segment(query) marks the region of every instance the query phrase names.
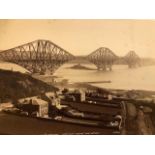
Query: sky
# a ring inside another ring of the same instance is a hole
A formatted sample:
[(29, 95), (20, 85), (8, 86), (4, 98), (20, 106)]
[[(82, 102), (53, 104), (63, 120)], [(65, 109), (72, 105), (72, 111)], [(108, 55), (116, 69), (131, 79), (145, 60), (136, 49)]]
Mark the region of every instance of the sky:
[(134, 50), (140, 57), (155, 57), (155, 20), (76, 20), (64, 20), (66, 19), (60, 20), (0, 20), (0, 50), (4, 50), (15, 47), (19, 45), (33, 41), (39, 39), (45, 39), (50, 40), (74, 55), (87, 55), (94, 51), (100, 47), (107, 47), (111, 49), (115, 54), (119, 56), (123, 56), (127, 54), (130, 50)]

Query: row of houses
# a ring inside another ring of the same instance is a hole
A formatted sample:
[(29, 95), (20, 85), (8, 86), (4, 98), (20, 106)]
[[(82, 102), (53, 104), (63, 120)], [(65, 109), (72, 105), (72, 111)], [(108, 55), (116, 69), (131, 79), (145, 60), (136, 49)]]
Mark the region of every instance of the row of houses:
[(26, 114), (29, 115), (40, 117), (48, 117), (50, 111), (50, 107), (53, 107), (60, 108), (60, 100), (56, 93), (52, 92), (46, 92), (48, 93), (44, 93), (38, 96), (29, 97), (25, 98), (19, 99), (17, 104), (16, 106), (21, 110), (28, 113)]

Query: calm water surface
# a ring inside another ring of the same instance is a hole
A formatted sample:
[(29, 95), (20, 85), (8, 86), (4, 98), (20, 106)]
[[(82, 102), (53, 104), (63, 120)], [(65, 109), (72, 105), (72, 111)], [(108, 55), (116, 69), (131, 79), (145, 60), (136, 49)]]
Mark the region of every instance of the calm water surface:
[[(93, 85), (104, 88), (126, 89), (135, 89), (150, 90), (154, 90), (155, 92), (155, 66), (145, 66), (137, 68), (131, 69), (130, 69), (125, 65), (114, 65), (113, 67), (113, 71), (111, 72), (106, 72), (94, 70), (78, 70), (67, 68), (74, 65), (72, 64), (67, 63), (69, 64), (65, 64), (58, 69), (54, 74), (55, 75), (64, 79), (68, 79), (70, 83), (71, 82), (88, 82), (109, 80), (112, 82), (110, 83), (101, 83), (93, 84)], [(5, 69), (17, 70), (18, 71), (25, 72), (25, 70), (21, 67), (17, 65), (8, 63), (0, 63), (0, 68)], [(83, 64), (86, 66), (92, 68), (97, 68), (92, 64)]]
[[(125, 65), (114, 65), (113, 67), (113, 71), (111, 72), (106, 72), (94, 70), (82, 70), (68, 69), (68, 67), (74, 65), (72, 64), (66, 64), (64, 65), (56, 71), (54, 75), (62, 77), (66, 79), (69, 79), (70, 82), (83, 82), (102, 81), (106, 80), (105, 81), (109, 80), (112, 82), (110, 83), (102, 83), (94, 84), (92, 85), (98, 86), (104, 88), (126, 89), (136, 89), (151, 90), (155, 90), (155, 66), (145, 66), (137, 68), (131, 69), (127, 68), (129, 67)], [(85, 66), (93, 68), (97, 68), (92, 64), (89, 64), (85, 65)]]

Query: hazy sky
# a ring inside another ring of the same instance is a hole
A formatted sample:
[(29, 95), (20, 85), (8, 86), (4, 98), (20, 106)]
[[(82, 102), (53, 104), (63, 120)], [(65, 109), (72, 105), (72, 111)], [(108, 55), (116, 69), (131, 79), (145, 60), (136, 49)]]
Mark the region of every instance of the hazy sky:
[(155, 20), (0, 20), (0, 50), (3, 50), (15, 47), (16, 46), (39, 39), (45, 39), (50, 40), (75, 55), (87, 55), (95, 50), (100, 47), (107, 47), (111, 49), (116, 55), (121, 56), (125, 55), (129, 50), (135, 50), (139, 56), (151, 57), (155, 57)]

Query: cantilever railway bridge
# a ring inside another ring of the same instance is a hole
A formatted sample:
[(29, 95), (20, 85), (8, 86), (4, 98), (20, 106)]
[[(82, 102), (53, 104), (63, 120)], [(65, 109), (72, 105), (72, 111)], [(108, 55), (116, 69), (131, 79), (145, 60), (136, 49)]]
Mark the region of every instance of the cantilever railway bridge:
[(97, 66), (98, 70), (108, 70), (106, 69), (112, 70), (112, 66), (115, 60), (119, 59), (118, 58), (110, 49), (105, 47), (102, 47), (98, 49), (93, 52), (89, 55), (88, 56), (88, 60)]
[(4, 61), (11, 62), (19, 65), (25, 68), (29, 71), (33, 73), (44, 73), (47, 69), (51, 71), (52, 73), (57, 69), (63, 64), (68, 61), (72, 60), (74, 57), (74, 56), (62, 48), (50, 41), (46, 40), (38, 40), (31, 42), (8, 50), (2, 51), (0, 54), (0, 59)]
[(129, 51), (129, 53), (123, 57), (122, 58), (114, 54), (114, 52), (108, 48), (104, 47), (102, 47), (98, 49), (93, 52), (87, 56), (87, 59), (95, 65), (96, 65), (97, 69), (100, 70), (110, 70), (111, 72), (112, 68), (112, 65), (116, 62), (114, 61), (123, 60), (123, 62), (127, 64), (129, 68), (133, 68), (139, 66), (140, 66), (140, 62), (141, 60), (139, 56), (134, 52), (136, 51)]
[(134, 52), (136, 51), (129, 51), (125, 57), (124, 58), (124, 59), (128, 65), (130, 67), (128, 68), (133, 68), (137, 66), (140, 66), (140, 57)]
[[(60, 67), (60, 66), (69, 61), (76, 58), (76, 57), (71, 54), (70, 53), (54, 43), (48, 40), (37, 40), (32, 42), (25, 44), (0, 52), (0, 60), (17, 64), (25, 68), (32, 73), (37, 73), (44, 74), (47, 70), (51, 72), (52, 73)], [(115, 61), (119, 59), (119, 57), (115, 55), (113, 51), (108, 48), (104, 47), (101, 47), (93, 52), (84, 58), (96, 65), (96, 66), (98, 70), (112, 70), (112, 65), (113, 65)], [(140, 62), (140, 58), (138, 56), (134, 51), (130, 51), (124, 58), (124, 60), (128, 65), (131, 68), (136, 66)]]

